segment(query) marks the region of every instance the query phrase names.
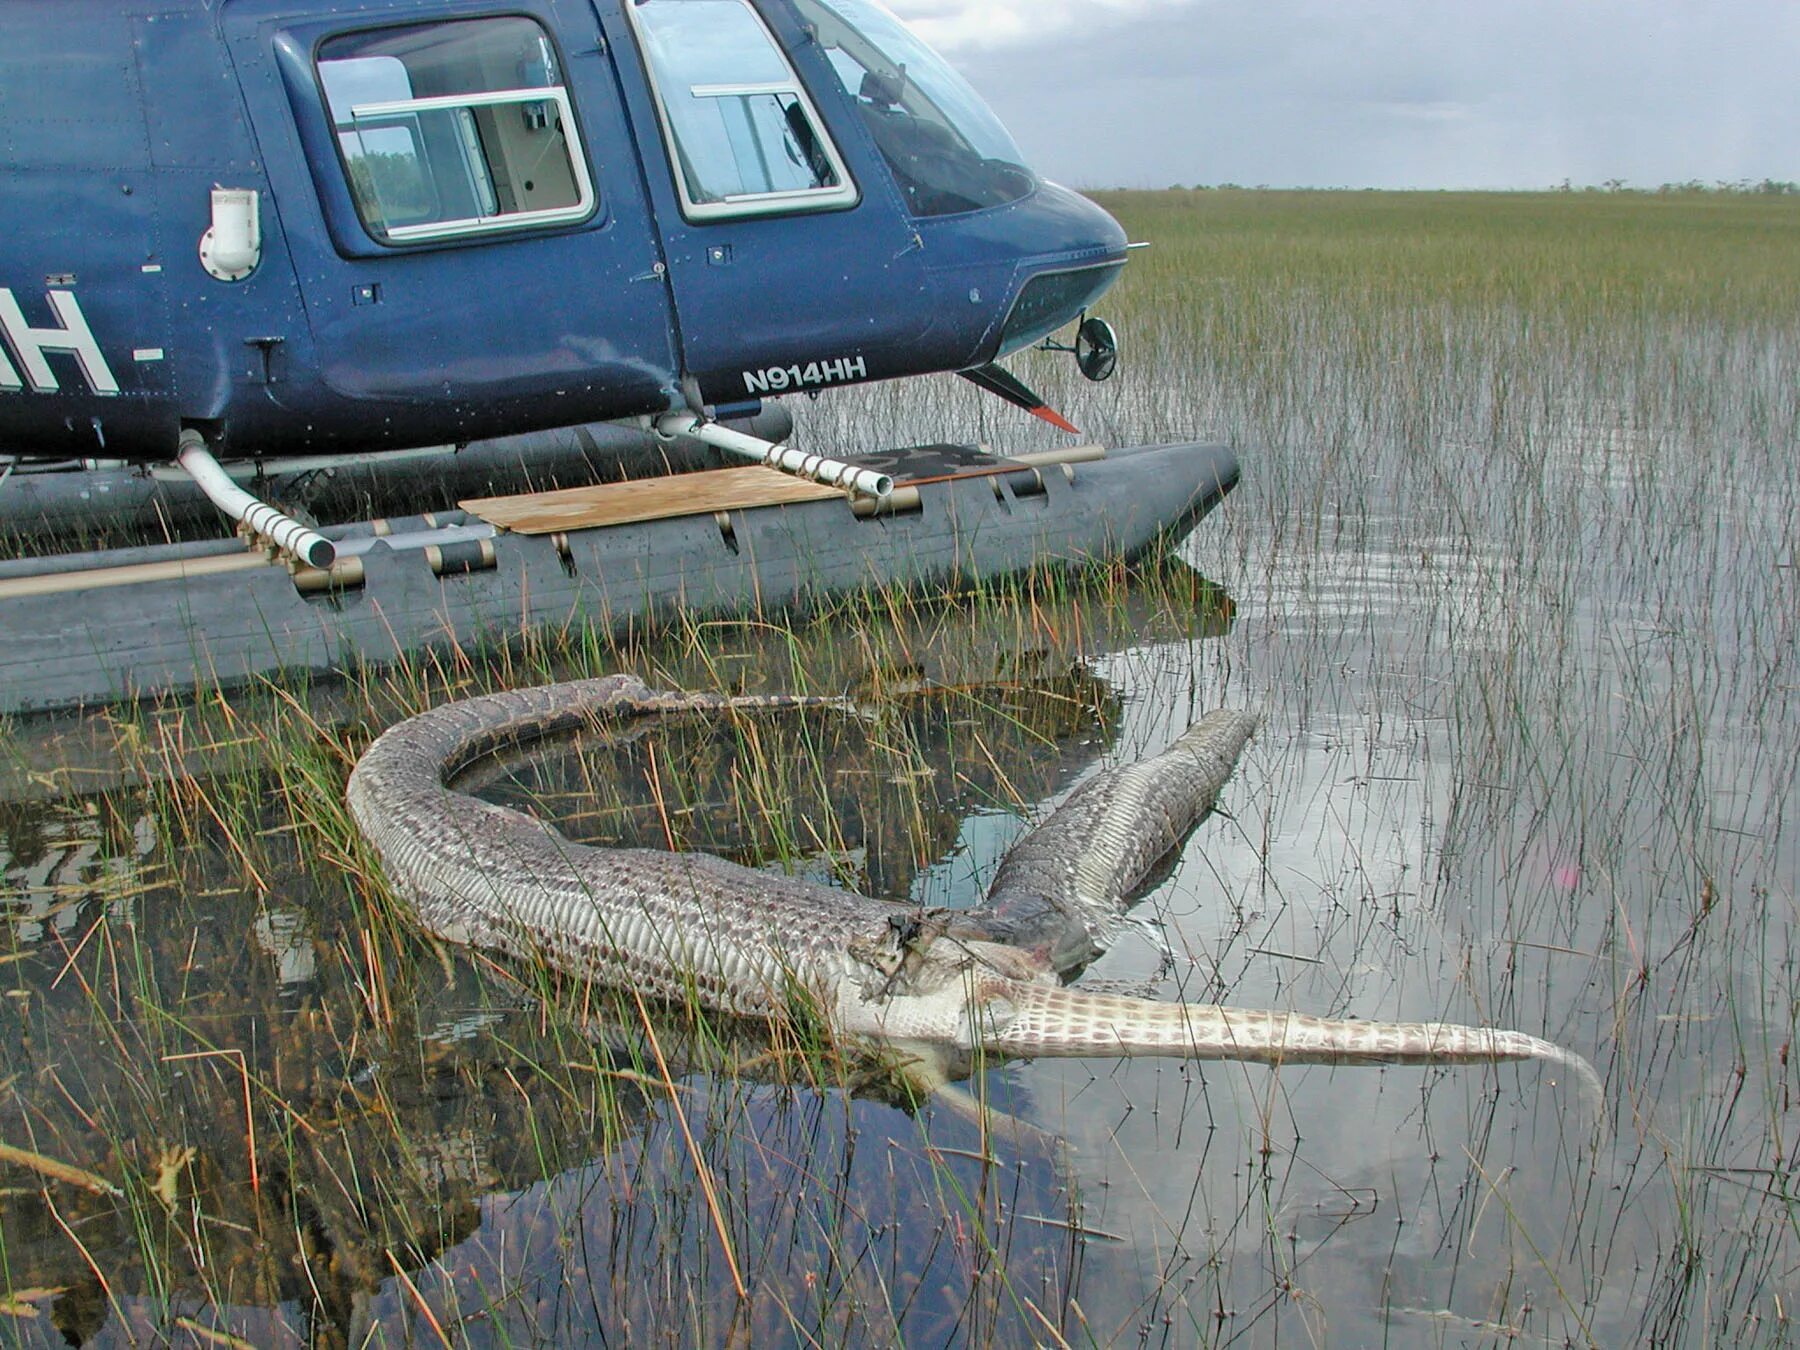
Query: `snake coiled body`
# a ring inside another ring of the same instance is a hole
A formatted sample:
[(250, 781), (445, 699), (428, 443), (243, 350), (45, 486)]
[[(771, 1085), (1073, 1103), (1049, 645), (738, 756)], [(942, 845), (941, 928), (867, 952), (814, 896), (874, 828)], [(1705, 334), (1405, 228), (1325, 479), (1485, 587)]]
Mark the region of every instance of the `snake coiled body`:
[(950, 1052), (1027, 1056), (1152, 1055), (1270, 1062), (1395, 1063), (1539, 1059), (1568, 1066), (1598, 1095), (1600, 1084), (1585, 1060), (1547, 1041), (1515, 1031), (1448, 1024), (1336, 1021), (1299, 1014), (1125, 998), (1064, 986), (1061, 978), (1089, 960), (1118, 931), (1130, 893), (1211, 807), (1257, 723), (1246, 713), (1208, 714), (1160, 756), (1098, 774), (1017, 844), (999, 869), (986, 906), (973, 911), (920, 913), (895, 903), (738, 865), (710, 855), (582, 846), (528, 815), (460, 793), (448, 784), (480, 757), (562, 731), (672, 713), (736, 716), (783, 708), (842, 705), (832, 700), (782, 696), (740, 697), (653, 691), (631, 677), (613, 676), (481, 697), (441, 707), (393, 726), (368, 748), (350, 778), (347, 803), (396, 891), (436, 936), (712, 1012), (767, 1018), (795, 1009), (798, 998), (825, 1015), (832, 1034)]

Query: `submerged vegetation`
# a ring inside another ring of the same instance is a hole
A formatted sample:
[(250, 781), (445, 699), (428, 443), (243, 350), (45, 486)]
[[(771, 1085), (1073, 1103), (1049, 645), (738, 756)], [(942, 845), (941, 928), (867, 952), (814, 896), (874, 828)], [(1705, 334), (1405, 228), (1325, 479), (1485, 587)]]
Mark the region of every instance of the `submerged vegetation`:
[[(618, 640), (577, 632), (430, 657), (321, 688), (272, 687), (0, 733), (0, 1344), (1201, 1344), (1782, 1343), (1800, 1286), (1795, 1190), (1800, 630), (1800, 201), (1774, 196), (1273, 194), (1211, 191), (1109, 196), (1135, 238), (1150, 240), (1106, 308), (1129, 345), (1118, 380), (1091, 388), (1045, 356), (1022, 372), (1089, 433), (1114, 444), (1228, 434), (1244, 459), (1245, 483), (1166, 566), (1059, 574), (966, 596), (871, 595), (811, 617), (764, 615)], [(589, 839), (704, 847), (902, 899), (969, 904), (1024, 821), (1095, 766), (1156, 751), (1208, 706), (1253, 706), (1267, 721), (1225, 804), (1144, 906), (1159, 927), (1123, 942), (1086, 977), (1159, 995), (1347, 1016), (1501, 1022), (1569, 1045), (1601, 1069), (1611, 1109), (1597, 1131), (1572, 1085), (1536, 1066), (1423, 1071), (1092, 1063), (993, 1065), (968, 1085), (988, 1115), (912, 1100), (796, 1023), (765, 1036), (430, 947), (394, 909), (342, 810), (342, 780), (367, 738), (407, 711), (486, 688), (616, 668), (675, 687), (857, 693), (881, 719), (667, 727), (535, 757), (482, 788)], [(801, 410), (804, 435), (840, 451), (971, 435), (1024, 448), (1020, 418), (949, 380), (841, 394)]]

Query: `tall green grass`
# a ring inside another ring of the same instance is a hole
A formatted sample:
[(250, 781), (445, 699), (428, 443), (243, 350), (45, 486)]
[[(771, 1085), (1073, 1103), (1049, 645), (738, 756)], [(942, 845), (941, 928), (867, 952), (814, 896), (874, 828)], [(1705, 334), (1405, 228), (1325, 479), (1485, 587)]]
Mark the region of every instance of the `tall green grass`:
[[(1798, 854), (1800, 203), (1729, 196), (1210, 193), (1109, 195), (1143, 251), (1103, 306), (1127, 343), (1119, 378), (1091, 387), (1047, 354), (1014, 363), (1087, 431), (1116, 444), (1222, 434), (1239, 443), (1245, 483), (1182, 550), (1197, 571), (1063, 574), (971, 595), (870, 594), (813, 617), (683, 625), (627, 641), (576, 631), (486, 651), (450, 651), (328, 688), (269, 690), (117, 714), (59, 740), (24, 725), (0, 752), (14, 804), (0, 809), (0, 1139), (118, 1186), (109, 1196), (27, 1165), (0, 1164), (0, 1343), (240, 1336), (253, 1343), (652, 1344), (1776, 1344), (1788, 1339), (1800, 1250), (1793, 1210)], [(1066, 1062), (988, 1068), (970, 1089), (1029, 1128), (989, 1131), (792, 1027), (761, 1036), (429, 947), (393, 906), (340, 808), (342, 779), (367, 737), (412, 709), (483, 689), (619, 667), (666, 686), (856, 692), (876, 721), (667, 727), (545, 752), (484, 789), (592, 840), (676, 841), (932, 904), (966, 902), (1030, 812), (1095, 765), (1157, 750), (1206, 706), (1237, 702), (1268, 717), (1226, 806), (1146, 903), (1158, 927), (1124, 940), (1087, 978), (1175, 996), (1349, 1015), (1505, 1022), (1561, 1040), (1602, 1066), (1611, 1110), (1597, 1133), (1572, 1087), (1538, 1068), (1356, 1071)], [(841, 450), (969, 436), (1020, 448), (1049, 442), (1030, 420), (950, 379), (846, 392), (801, 409), (807, 444)]]

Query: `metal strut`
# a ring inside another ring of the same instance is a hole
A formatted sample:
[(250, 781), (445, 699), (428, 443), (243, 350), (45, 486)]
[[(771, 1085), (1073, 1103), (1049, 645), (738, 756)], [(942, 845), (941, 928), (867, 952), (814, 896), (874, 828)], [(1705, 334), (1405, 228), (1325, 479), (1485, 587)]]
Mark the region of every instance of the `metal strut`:
[(826, 457), (810, 455), (780, 443), (770, 442), (733, 430), (690, 411), (663, 415), (656, 420), (655, 427), (664, 437), (686, 436), (734, 455), (798, 476), (881, 500), (892, 495), (895, 486), (890, 475)]
[(191, 429), (182, 432), (178, 441), (178, 460), (197, 485), (220, 510), (313, 568), (330, 568), (337, 554), (333, 542), (243, 490), (230, 477), (208, 449), (201, 433)]

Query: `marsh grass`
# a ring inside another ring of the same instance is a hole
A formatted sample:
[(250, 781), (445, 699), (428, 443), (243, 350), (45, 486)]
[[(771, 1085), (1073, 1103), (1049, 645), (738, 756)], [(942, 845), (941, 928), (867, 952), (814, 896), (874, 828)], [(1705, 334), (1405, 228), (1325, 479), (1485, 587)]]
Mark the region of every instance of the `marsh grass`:
[[(839, 1053), (802, 1005), (773, 1029), (723, 1025), (692, 1007), (652, 1008), (552, 973), (439, 951), (421, 940), (390, 896), (343, 809), (343, 780), (372, 733), (410, 711), (481, 689), (627, 666), (664, 685), (736, 690), (808, 687), (852, 693), (869, 716), (642, 725), (481, 766), (482, 792), (546, 815), (576, 838), (727, 851), (754, 865), (814, 870), (875, 892), (905, 896), (918, 872), (951, 854), (965, 812), (1011, 822), (1025, 803), (1063, 789), (1103, 748), (1117, 717), (1117, 697), (1078, 665), (1091, 644), (1151, 631), (1194, 633), (1230, 622), (1223, 598), (1184, 569), (1033, 576), (1011, 590), (869, 597), (793, 624), (760, 620), (681, 625), (651, 643), (517, 644), (484, 654), (451, 650), (316, 689), (287, 686), (111, 711), (102, 725), (37, 723), (12, 738), (7, 757), (20, 803), (0, 809), (8, 887), (6, 1043), (14, 1045), (0, 1118), (50, 1163), (95, 1166), (123, 1197), (53, 1194), (42, 1173), (4, 1196), (4, 1266), (17, 1308), (0, 1329), (23, 1337), (200, 1338), (225, 1331), (254, 1343), (349, 1343), (373, 1334), (566, 1343), (604, 1326), (670, 1345), (741, 1335), (756, 1343), (960, 1325), (988, 1341), (1037, 1298), (1056, 1315), (1070, 1247), (1067, 1227), (1035, 1226), (1016, 1236), (997, 1215), (1025, 1195), (1034, 1214), (1064, 1201), (1043, 1162), (1003, 1164), (961, 1120), (924, 1134), (929, 1110), (892, 1066)], [(577, 1249), (611, 1254), (578, 1288), (568, 1265)], [(492, 1192), (513, 1193), (503, 1222), (485, 1211)], [(484, 1223), (504, 1234), (493, 1251), (474, 1238)], [(855, 1166), (856, 1137), (886, 1141)], [(585, 1209), (596, 1188), (616, 1196), (610, 1208)], [(886, 1190), (872, 1217), (863, 1184)]]
[[(107, 1179), (118, 1198), (0, 1166), (0, 1338), (152, 1343), (230, 1333), (253, 1343), (670, 1344), (1783, 1343), (1795, 1298), (1796, 768), (1800, 206), (1780, 199), (1202, 193), (1111, 196), (1135, 237), (1151, 239), (1106, 307), (1129, 343), (1119, 379), (1088, 388), (1058, 359), (1021, 357), (1021, 371), (1090, 434), (1119, 443), (1229, 434), (1245, 460), (1246, 482), (1183, 550), (1197, 570), (1062, 573), (949, 597), (875, 591), (811, 616), (684, 623), (624, 640), (577, 631), (431, 656), (328, 686), (271, 688), (13, 732), (0, 756), (7, 920), (0, 930), (0, 1140)], [(976, 1123), (829, 1046), (806, 1013), (759, 1032), (429, 946), (393, 904), (341, 808), (342, 778), (371, 734), (412, 710), (485, 689), (623, 667), (669, 687), (853, 693), (873, 718), (660, 724), (527, 755), (480, 789), (588, 839), (702, 847), (899, 897), (966, 904), (1030, 812), (1092, 768), (1160, 748), (1205, 707), (1238, 702), (1268, 718), (1228, 803), (1147, 902), (1158, 931), (1127, 938), (1086, 977), (1175, 996), (1348, 1015), (1495, 1021), (1552, 1036), (1601, 1066), (1611, 1109), (1598, 1130), (1569, 1087), (1539, 1069), (1342, 1071), (1098, 1062), (987, 1067), (969, 1088), (996, 1110), (1068, 1141), (1067, 1150)], [(1040, 435), (955, 380), (851, 392), (802, 410), (809, 442), (842, 450), (970, 436), (1025, 449)]]
[[(1790, 567), (1800, 438), (1800, 214), (1748, 200), (1206, 195), (1115, 199), (1154, 248), (1118, 306), (1194, 366), (1147, 361), (1099, 399), (1121, 419), (1185, 405), (1238, 437), (1252, 468), (1221, 529), (1197, 533), (1189, 554), (1239, 601), (1240, 622), (1222, 650), (1196, 652), (1196, 682), (1270, 708), (1263, 748), (1280, 745), (1257, 838), (1266, 865), (1233, 884), (1251, 921), (1224, 961), (1234, 1000), (1491, 1019), (1539, 1029), (1610, 1064), (1620, 1146), (1567, 1164), (1569, 1193), (1518, 1195), (1522, 1182), (1562, 1170), (1542, 1144), (1522, 1147), (1492, 1104), (1462, 1182), (1468, 1201), (1430, 1218), (1396, 1191), (1418, 1255), (1357, 1296), (1327, 1276), (1361, 1264), (1312, 1256), (1310, 1325), (1424, 1339), (1432, 1322), (1396, 1308), (1453, 1310), (1457, 1327), (1602, 1343), (1785, 1338), (1793, 1235), (1780, 1174), (1789, 1151), (1794, 776), (1796, 592)], [(1501, 1284), (1478, 1239), (1502, 1213), (1516, 1236)], [(1642, 1309), (1621, 1293), (1637, 1263), (1658, 1273)], [(1362, 1172), (1363, 1161), (1308, 1140), (1311, 1163)], [(1437, 1152), (1446, 1135), (1429, 1110), (1419, 1118), (1418, 1146)], [(1323, 1115), (1317, 1093), (1291, 1106), (1296, 1132)], [(1416, 1184), (1441, 1193), (1448, 1179), (1435, 1167)], [(1256, 1288), (1252, 1270), (1215, 1287)]]

